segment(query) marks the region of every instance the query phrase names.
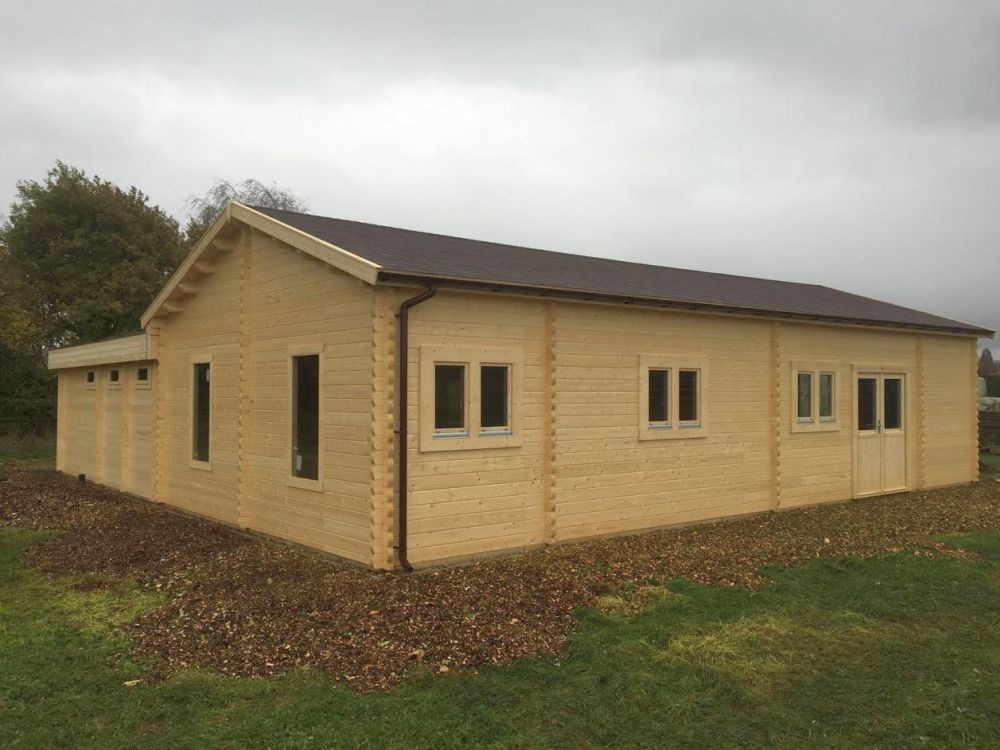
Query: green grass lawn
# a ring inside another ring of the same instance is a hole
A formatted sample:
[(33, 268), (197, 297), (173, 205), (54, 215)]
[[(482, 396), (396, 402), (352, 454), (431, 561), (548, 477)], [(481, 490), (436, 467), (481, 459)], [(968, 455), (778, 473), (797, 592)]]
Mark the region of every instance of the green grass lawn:
[(993, 473), (1000, 473), (1000, 454), (984, 453), (980, 453), (980, 461), (988, 466)]
[(42, 469), (55, 467), (55, 435), (48, 436), (0, 435), (0, 463), (28, 468), (37, 468)]
[(0, 529), (0, 734), (6, 747), (294, 747), (713, 747), (999, 747), (1000, 739), (1000, 534), (969, 535), (954, 542), (983, 556), (981, 561), (900, 554), (876, 560), (831, 559), (795, 568), (768, 571), (774, 581), (757, 592), (675, 581), (657, 604), (629, 618), (582, 611), (580, 626), (563, 660), (527, 659), (508, 667), (435, 675), (423, 670), (389, 693), (359, 696), (316, 673), (299, 672), (276, 679), (231, 679), (192, 670), (159, 683), (123, 686), (145, 672), (127, 656), (127, 642), (116, 626), (156, 603), (155, 595), (124, 584), (108, 590), (81, 592), (23, 567), (20, 553), (41, 534)]

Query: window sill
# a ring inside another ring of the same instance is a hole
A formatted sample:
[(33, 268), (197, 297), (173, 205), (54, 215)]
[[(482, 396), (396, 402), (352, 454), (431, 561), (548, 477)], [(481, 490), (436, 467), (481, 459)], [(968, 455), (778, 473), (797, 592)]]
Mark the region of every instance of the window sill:
[(196, 469), (198, 470), (212, 472), (212, 466), (210, 461), (209, 461), (190, 460), (189, 463), (190, 468)]
[(315, 480), (302, 477), (288, 476), (286, 482), (287, 486), (315, 492), (324, 492), (323, 481), (318, 479)]
[(836, 421), (822, 421), (818, 423), (810, 422), (801, 423), (796, 421), (792, 424), (791, 431), (793, 433), (828, 432), (840, 431), (840, 424)]
[(638, 435), (639, 441), (704, 438), (708, 436), (708, 430), (704, 424), (698, 425), (650, 425), (644, 429), (640, 428)]
[(467, 433), (439, 434), (434, 435), (430, 440), (421, 439), (419, 449), (422, 453), (448, 451), (499, 449), (520, 447), (523, 443), (522, 436), (512, 431), (504, 432), (485, 432), (473, 435)]
[(433, 434), (433, 440), (447, 440), (464, 439), (469, 437), (469, 433), (465, 431), (460, 432), (437, 432)]

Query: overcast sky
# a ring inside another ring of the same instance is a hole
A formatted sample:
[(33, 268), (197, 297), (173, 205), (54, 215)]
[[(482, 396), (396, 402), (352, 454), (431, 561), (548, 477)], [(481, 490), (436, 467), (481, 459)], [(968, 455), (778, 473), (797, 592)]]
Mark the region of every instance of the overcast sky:
[(0, 212), (6, 213), (18, 179), (41, 179), (57, 159), (126, 186), (134, 185), (179, 218), (186, 198), (220, 179), (273, 181), (307, 199), (314, 213), (517, 244), (717, 271), (826, 284), (1000, 329), (1000, 1), (741, 2), (369, 2), (33, 2), (0, 5)]

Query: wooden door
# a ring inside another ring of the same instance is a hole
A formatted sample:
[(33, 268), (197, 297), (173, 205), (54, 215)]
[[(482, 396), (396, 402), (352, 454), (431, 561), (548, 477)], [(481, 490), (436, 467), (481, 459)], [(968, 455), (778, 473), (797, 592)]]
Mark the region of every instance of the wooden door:
[(855, 496), (861, 496), (906, 490), (906, 471), (905, 378), (901, 373), (859, 372), (856, 377), (855, 466)]

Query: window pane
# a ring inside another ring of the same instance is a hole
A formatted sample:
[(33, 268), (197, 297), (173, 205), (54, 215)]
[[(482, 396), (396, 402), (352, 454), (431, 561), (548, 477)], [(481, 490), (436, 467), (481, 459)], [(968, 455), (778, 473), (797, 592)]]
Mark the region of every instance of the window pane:
[(148, 368), (142, 367), (137, 369), (137, 381), (148, 381)]
[(87, 371), (86, 376), (86, 382), (89, 383), (94, 383), (95, 381), (95, 371)]
[(668, 422), (669, 386), (669, 371), (664, 369), (649, 369), (648, 418), (650, 422)]
[(821, 373), (819, 377), (819, 416), (822, 418), (833, 418), (833, 374), (829, 373)]
[(888, 378), (884, 380), (884, 425), (885, 429), (898, 429), (901, 427), (902, 405), (902, 381), (898, 378)]
[(292, 476), (310, 479), (318, 479), (319, 435), (319, 355), (293, 356), (293, 370), (292, 398), (293, 404), (292, 427)]
[(800, 372), (797, 376), (797, 417), (800, 419), (812, 419), (812, 373), (806, 372)]
[(480, 425), (483, 429), (508, 427), (508, 366), (484, 365), (481, 368), (481, 421)]
[(679, 402), (679, 421), (684, 422), (698, 422), (698, 411), (698, 371), (690, 370), (681, 370), (678, 374)]
[(119, 382), (119, 370), (113, 368), (110, 372), (110, 382)]
[(435, 429), (442, 430), (462, 430), (465, 425), (464, 411), (465, 397), (464, 391), (465, 383), (465, 365), (435, 365)]
[(194, 378), (193, 411), (194, 415), (193, 434), (193, 459), (200, 461), (209, 461), (210, 420), (210, 365), (206, 363), (196, 363), (194, 367)]
[(877, 395), (876, 380), (872, 378), (858, 378), (858, 431), (872, 431), (876, 429), (876, 405)]

